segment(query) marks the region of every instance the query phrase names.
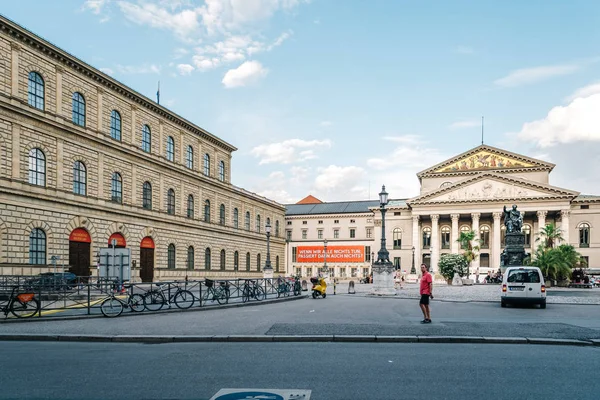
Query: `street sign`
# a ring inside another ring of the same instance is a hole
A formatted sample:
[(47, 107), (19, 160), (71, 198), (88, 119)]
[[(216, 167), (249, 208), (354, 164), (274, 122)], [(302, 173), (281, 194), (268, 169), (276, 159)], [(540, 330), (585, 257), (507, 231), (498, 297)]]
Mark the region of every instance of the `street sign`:
[(311, 390), (281, 389), (222, 389), (208, 400), (310, 400)]

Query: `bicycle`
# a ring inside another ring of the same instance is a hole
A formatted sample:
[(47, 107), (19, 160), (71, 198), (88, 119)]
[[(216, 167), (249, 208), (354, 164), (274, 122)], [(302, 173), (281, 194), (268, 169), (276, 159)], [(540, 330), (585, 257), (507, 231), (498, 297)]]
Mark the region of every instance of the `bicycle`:
[(137, 312), (141, 312), (145, 309), (144, 298), (141, 294), (132, 294), (127, 297), (127, 301), (125, 301), (116, 296), (114, 291), (108, 295), (108, 297), (103, 300), (100, 307), (102, 314), (106, 317), (117, 317), (122, 314), (124, 308), (131, 308), (132, 311)]
[[(185, 289), (181, 289), (178, 285), (174, 294), (167, 297), (165, 297), (164, 291), (168, 289), (170, 283), (155, 283), (157, 289), (150, 290), (143, 296), (145, 308), (151, 311), (158, 311), (162, 309), (164, 305), (169, 304), (169, 308), (173, 302), (179, 309), (188, 309), (194, 304), (195, 298), (191, 291)], [(167, 284), (166, 288), (162, 288), (160, 287)]]
[(293, 292), (294, 296), (297, 296), (301, 294), (302, 289), (299, 276), (295, 276), (294, 278), (293, 287)]
[(30, 318), (40, 311), (40, 302), (35, 297), (35, 293), (19, 293), (15, 295), (15, 292), (18, 290), (19, 286), (14, 286), (6, 306), (0, 306), (0, 309), (7, 318), (9, 312), (18, 318)]
[(287, 297), (290, 295), (290, 284), (284, 279), (279, 278), (278, 280), (277, 295), (278, 298), (282, 296)]
[(207, 288), (207, 292), (203, 295), (203, 301), (206, 302), (212, 294), (212, 299), (213, 303), (216, 299), (219, 304), (227, 304), (230, 296), (229, 286), (227, 282), (219, 282), (219, 287), (215, 288), (214, 285), (214, 281), (206, 278), (204, 284)]
[[(242, 300), (244, 303), (250, 300), (250, 298), (254, 298), (258, 301), (266, 299), (266, 294), (264, 288), (255, 281), (253, 280), (246, 280), (243, 288), (242, 295)], [(253, 283), (251, 286), (249, 282)]]

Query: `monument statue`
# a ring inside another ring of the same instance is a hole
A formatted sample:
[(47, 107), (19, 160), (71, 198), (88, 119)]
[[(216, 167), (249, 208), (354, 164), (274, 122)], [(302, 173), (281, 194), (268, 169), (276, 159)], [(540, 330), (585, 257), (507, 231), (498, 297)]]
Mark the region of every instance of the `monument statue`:
[(506, 227), (506, 232), (508, 233), (521, 232), (523, 223), (523, 217), (520, 211), (517, 210), (517, 206), (513, 205), (511, 210), (507, 210), (505, 205), (503, 209), (504, 213), (504, 223)]

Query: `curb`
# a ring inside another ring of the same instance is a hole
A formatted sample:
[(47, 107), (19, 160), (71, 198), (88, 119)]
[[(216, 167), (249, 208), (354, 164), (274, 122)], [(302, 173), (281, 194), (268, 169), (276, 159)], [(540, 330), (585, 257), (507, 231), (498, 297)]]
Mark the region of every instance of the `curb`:
[[(222, 305), (197, 306), (187, 309), (174, 308), (157, 311), (129, 312), (121, 314), (118, 318), (127, 317), (133, 317), (166, 314), (184, 312), (193, 312), (218, 310), (241, 307), (249, 307), (267, 304), (275, 304), (281, 302), (293, 301), (308, 298), (308, 295), (300, 295), (281, 298), (266, 299), (264, 300), (245, 303), (234, 303)], [(6, 319), (0, 319), (0, 324), (41, 322), (71, 320), (78, 320), (100, 318), (106, 318), (101, 313), (90, 315), (86, 314), (69, 316), (43, 317), (39, 317), (23, 319), (14, 318)]]
[(530, 338), (520, 337), (488, 337), (466, 336), (388, 336), (366, 335), (200, 335), (196, 336), (148, 335), (79, 335), (71, 334), (59, 335), (51, 334), (47, 335), (39, 334), (0, 334), (0, 341), (48, 341), (71, 342), (101, 342), (124, 343), (145, 343), (149, 344), (170, 343), (195, 343), (218, 342), (240, 343), (263, 342), (303, 342), (376, 343), (424, 343), (465, 344), (514, 344), (580, 346), (600, 346), (600, 339), (579, 340), (575, 339)]

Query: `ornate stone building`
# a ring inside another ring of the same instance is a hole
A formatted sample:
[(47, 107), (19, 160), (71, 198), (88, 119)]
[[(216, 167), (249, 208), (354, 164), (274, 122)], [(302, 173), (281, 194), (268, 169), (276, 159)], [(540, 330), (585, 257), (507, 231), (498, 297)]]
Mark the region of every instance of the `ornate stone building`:
[(272, 224), (271, 257), (273, 268), (283, 270), (284, 239), (279, 226), (284, 220), (284, 206), (235, 186), (231, 182), (231, 155), (236, 148), (5, 18), (0, 17), (0, 274), (35, 274), (49, 270), (52, 256), (58, 256), (58, 266), (65, 264), (79, 275), (95, 274), (98, 250), (116, 239), (118, 247), (130, 247), (135, 265), (133, 275), (144, 280), (209, 276), (261, 276), (266, 257), (265, 223)]
[[(594, 233), (596, 227), (600, 225), (600, 196), (584, 195), (572, 190), (556, 187), (549, 184), (549, 175), (556, 165), (486, 145), (482, 145), (416, 174), (421, 184), (420, 195), (404, 200), (390, 200), (386, 217), (386, 239), (391, 261), (404, 272), (410, 273), (413, 265), (417, 267), (423, 262), (436, 271), (441, 254), (461, 252), (457, 240), (461, 231), (472, 230), (476, 233), (481, 254), (472, 264), (472, 273), (486, 274), (489, 270), (498, 270), (503, 249), (505, 228), (502, 222), (502, 211), (504, 206), (510, 207), (515, 203), (523, 215), (527, 252), (535, 251), (537, 235), (544, 226), (551, 223), (561, 229), (564, 242), (573, 245), (595, 271), (600, 265), (600, 235)], [(378, 210), (378, 201), (363, 202), (363, 219), (372, 219), (374, 229), (372, 238), (363, 237), (364, 245), (371, 245), (376, 253), (381, 236), (381, 216)], [(323, 213), (313, 217), (312, 212), (302, 215), (297, 206), (288, 207), (286, 223), (313, 218), (323, 219), (323, 237), (332, 238), (331, 220), (338, 217), (334, 214)], [(314, 228), (308, 227), (306, 238), (298, 237), (298, 229), (294, 227), (293, 246), (299, 246), (298, 242), (315, 240)], [(323, 203), (322, 210), (328, 210), (325, 205), (338, 203)], [(342, 232), (350, 227), (341, 225)], [(395, 198), (398, 193), (389, 193)]]

